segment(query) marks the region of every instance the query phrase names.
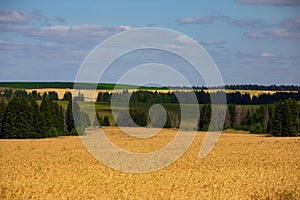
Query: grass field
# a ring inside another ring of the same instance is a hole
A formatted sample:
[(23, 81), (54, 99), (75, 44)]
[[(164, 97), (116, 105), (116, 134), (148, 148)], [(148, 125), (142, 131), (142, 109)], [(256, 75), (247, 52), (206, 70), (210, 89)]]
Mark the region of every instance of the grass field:
[[(120, 172), (109, 168), (92, 157), (86, 150), (78, 137), (63, 137), (46, 139), (10, 140), (0, 140), (1, 152), (1, 160), (0, 199), (6, 199), (133, 199), (288, 199), (300, 199), (300, 138), (284, 138), (264, 137), (260, 135), (233, 133), (226, 133), (222, 134), (219, 141), (213, 151), (204, 159), (198, 159), (198, 153), (205, 134), (200, 131), (191, 146), (185, 154), (173, 164), (161, 170), (144, 174), (132, 174)], [(152, 138), (143, 140), (130, 137), (122, 133), (117, 127), (103, 128), (108, 137), (116, 144), (131, 151), (140, 152), (149, 152), (164, 146), (175, 135), (175, 129), (166, 129)]]
[[(45, 89), (49, 88), (62, 89), (69, 89), (73, 88), (74, 84), (73, 82), (0, 82), (0, 87), (9, 88), (13, 88), (18, 89), (16, 88), (23, 89)], [(93, 89), (97, 86), (97, 89), (113, 90), (115, 88), (116, 84), (110, 83), (99, 83), (95, 84), (91, 83), (77, 83), (77, 87), (79, 88), (79, 87), (83, 89)], [(129, 89), (136, 88), (136, 86), (130, 85), (120, 84), (117, 86), (121, 89)], [(152, 89), (156, 89), (153, 87), (145, 87), (143, 88)]]
[[(99, 116), (105, 117), (103, 116), (108, 116), (108, 117), (110, 121), (111, 125), (115, 125), (115, 121), (113, 116), (112, 113), (110, 103), (102, 103), (96, 102), (98, 103), (88, 102), (78, 102), (82, 111), (89, 113), (90, 119), (93, 123), (94, 118), (94, 114), (93, 109), (94, 107)], [(181, 108), (179, 104), (165, 103), (164, 104), (160, 104), (165, 107), (166, 111), (169, 112), (177, 114), (180, 116), (181, 111), (180, 110)], [(133, 107), (139, 109), (140, 109), (146, 112), (149, 112), (149, 108), (154, 104), (140, 103), (135, 103)], [(195, 112), (194, 107), (195, 109), (195, 105), (189, 104), (183, 104), (181, 105), (185, 107), (185, 109), (190, 110), (190, 114), (191, 113)], [(257, 108), (260, 106), (258, 105), (238, 105), (235, 107), (243, 109), (248, 108)], [(68, 101), (58, 101), (59, 105), (61, 105), (65, 110), (67, 107)], [(116, 110), (122, 110), (127, 108), (125, 107), (120, 107), (122, 106), (118, 107), (115, 107)], [(203, 105), (204, 104), (199, 104), (199, 109), (200, 111)], [(190, 121), (189, 119), (185, 119), (186, 123)], [(42, 101), (38, 101), (39, 104)]]

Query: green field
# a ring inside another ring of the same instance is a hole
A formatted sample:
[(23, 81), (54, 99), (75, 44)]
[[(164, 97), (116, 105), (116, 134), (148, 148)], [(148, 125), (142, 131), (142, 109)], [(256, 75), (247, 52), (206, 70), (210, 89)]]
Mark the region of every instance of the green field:
[[(26, 89), (41, 89), (50, 88), (65, 89), (69, 89), (73, 88), (74, 84), (73, 82), (0, 82), (0, 87), (5, 88)], [(109, 90), (113, 90), (117, 85), (118, 89), (135, 89), (138, 87), (139, 89), (156, 90), (161, 90), (166, 89), (168, 88), (158, 87), (147, 87), (143, 86), (139, 87), (134, 85), (119, 84), (107, 83), (98, 83), (96, 89)], [(95, 84), (93, 83), (77, 83), (77, 87), (81, 89), (95, 89)]]
[[(107, 115), (111, 123), (111, 125), (115, 125), (115, 121), (113, 117), (110, 103), (103, 103), (95, 102), (97, 103), (91, 102), (78, 102), (82, 111), (89, 113), (90, 118), (92, 123), (94, 119), (93, 107), (99, 115), (103, 117)], [(179, 104), (167, 103), (163, 103), (165, 104), (160, 104), (165, 108), (167, 112), (169, 112), (180, 115), (181, 111), (180, 110), (181, 108)], [(150, 108), (150, 107), (155, 104), (139, 103), (135, 103), (133, 107), (132, 105), (131, 108), (141, 109), (142, 110), (146, 112), (148, 112)], [(186, 107), (184, 108), (191, 111), (189, 113), (193, 113), (195, 108), (194, 105), (188, 104), (187, 104), (180, 105)], [(62, 106), (65, 110), (67, 107), (68, 101), (58, 101), (58, 104)], [(240, 105), (241, 108), (257, 108), (260, 106), (258, 105)], [(123, 110), (127, 108), (122, 106), (118, 106), (114, 108), (116, 109), (114, 110)], [(200, 111), (203, 105), (201, 104), (197, 106), (199, 106), (199, 111)]]

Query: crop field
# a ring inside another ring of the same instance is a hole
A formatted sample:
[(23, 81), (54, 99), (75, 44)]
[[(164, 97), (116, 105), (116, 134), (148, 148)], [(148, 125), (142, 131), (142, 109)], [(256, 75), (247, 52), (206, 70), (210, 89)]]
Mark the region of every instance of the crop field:
[[(43, 139), (9, 140), (0, 140), (1, 154), (1, 160), (0, 199), (290, 199), (300, 199), (300, 138), (284, 138), (266, 137), (261, 135), (247, 134), (240, 132), (224, 132), (212, 152), (202, 160), (197, 157), (205, 134), (204, 132), (198, 132), (195, 139), (190, 147), (183, 156), (169, 166), (158, 171), (140, 174), (132, 174), (114, 170), (97, 161), (85, 148), (78, 137), (74, 136)], [(164, 129), (156, 135), (147, 139), (139, 139), (131, 137), (123, 133), (116, 127), (108, 127), (103, 129), (110, 140), (115, 144), (130, 151), (139, 152), (150, 152), (160, 148), (168, 143), (176, 133), (176, 129)]]

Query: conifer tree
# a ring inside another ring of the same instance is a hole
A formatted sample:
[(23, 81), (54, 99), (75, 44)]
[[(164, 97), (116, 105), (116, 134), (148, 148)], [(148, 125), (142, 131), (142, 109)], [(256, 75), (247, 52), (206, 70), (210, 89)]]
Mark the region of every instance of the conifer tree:
[(228, 108), (230, 119), (230, 126), (231, 128), (235, 128), (236, 113), (236, 109), (235, 104), (230, 104), (229, 103)]
[(103, 121), (103, 126), (110, 126), (110, 122), (108, 117), (106, 116), (104, 116)]
[(49, 137), (51, 135), (48, 135), (49, 131), (52, 128), (50, 127), (55, 127), (55, 120), (53, 116), (53, 109), (52, 100), (51, 100), (47, 98), (43, 98), (40, 108), (40, 110), (43, 120), (43, 130), (45, 137)]
[(3, 101), (5, 100), (1, 100), (0, 105), (0, 138), (3, 138), (2, 131), (2, 125), (5, 112), (7, 106), (5, 102)]
[(67, 91), (64, 93), (63, 99), (62, 97), (62, 101), (71, 101), (72, 99), (72, 93)]
[(283, 103), (279, 102), (275, 104), (274, 111), (274, 115), (272, 119), (270, 130), (270, 133), (275, 136), (281, 136), (282, 134), (282, 104)]
[(69, 101), (68, 105), (67, 106), (66, 115), (65, 113), (66, 127), (67, 131), (70, 132), (75, 128), (75, 124), (73, 116), (72, 107), (72, 103), (73, 105), (72, 101)]
[(32, 136), (31, 134), (30, 138), (38, 138), (43, 137), (43, 118), (40, 112), (39, 106), (35, 100), (35, 99), (32, 98), (29, 100), (30, 104), (30, 119), (33, 127)]
[(5, 111), (3, 119), (2, 130), (3, 134), (3, 138), (29, 138), (34, 128), (33, 129), (32, 123), (30, 120), (30, 111), (29, 107), (28, 102), (25, 98), (21, 97), (13, 97), (9, 102)]
[(206, 104), (201, 108), (200, 115), (199, 124), (198, 129), (203, 131), (207, 131), (209, 127), (211, 115), (211, 106), (210, 104)]

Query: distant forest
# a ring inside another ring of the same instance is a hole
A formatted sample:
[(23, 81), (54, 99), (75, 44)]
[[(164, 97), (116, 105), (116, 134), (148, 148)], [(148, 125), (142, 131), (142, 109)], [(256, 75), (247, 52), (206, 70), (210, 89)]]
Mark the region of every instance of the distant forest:
[[(54, 88), (60, 88), (65, 89), (74, 87), (74, 82), (0, 82), (0, 88), (10, 88), (29, 89), (33, 89)], [(234, 90), (258, 90), (281, 91), (300, 91), (300, 85), (274, 85), (276, 84), (265, 86), (266, 85), (248, 84), (236, 84), (234, 85), (224, 85), (223, 87), (217, 86), (213, 86), (209, 87), (211, 89), (217, 89), (222, 88)], [(190, 89), (187, 87), (150, 87), (142, 86), (138, 89), (156, 90), (167, 89)], [(110, 83), (97, 83), (97, 89), (104, 89), (111, 90), (115, 88), (116, 84)], [(96, 85), (92, 83), (77, 83), (77, 86), (83, 89), (93, 89)], [(134, 89), (138, 86), (120, 84), (117, 88), (124, 89)], [(193, 88), (199, 90), (204, 89), (208, 89), (207, 86), (193, 86)]]
[[(124, 92), (114, 94), (114, 100), (119, 101), (124, 101), (129, 98), (127, 97), (131, 94), (130, 103), (170, 103), (179, 104), (176, 96), (180, 96), (183, 101), (179, 103), (187, 104), (193, 103), (192, 98), (193, 93), (189, 92), (180, 91), (172, 92), (154, 92), (142, 90), (130, 93), (126, 90), (122, 91)], [(225, 93), (228, 104), (247, 105), (258, 105), (275, 103), (276, 102), (291, 99), (296, 100), (300, 100), (300, 91), (296, 92), (277, 92), (273, 94), (261, 94), (258, 96), (253, 96), (252, 99), (248, 93), (242, 94), (239, 92), (229, 93)], [(220, 96), (223, 96), (222, 92), (215, 92), (211, 93), (200, 90), (201, 91), (196, 90), (195, 93), (198, 103), (199, 104), (210, 104), (211, 102), (210, 98), (212, 97), (216, 99)], [(111, 102), (112, 93), (106, 92), (99, 92), (97, 97), (96, 102)], [(224, 103), (222, 102), (215, 102), (218, 103)]]
[[(113, 94), (116, 101), (124, 101), (129, 98), (127, 97), (131, 94), (130, 103), (169, 103), (178, 104), (178, 102), (176, 95), (180, 97), (183, 101), (179, 103), (190, 104), (195, 102), (191, 100), (193, 94), (187, 91), (163, 92), (141, 90), (130, 93), (126, 89), (122, 92)], [(300, 91), (295, 92), (277, 92), (273, 94), (260, 94), (257, 96), (255, 95), (251, 98), (250, 94), (248, 93), (243, 94), (239, 92), (226, 93), (227, 104), (246, 105), (258, 105), (275, 103), (276, 102), (291, 99), (298, 101), (300, 101)], [(32, 98), (36, 100), (42, 100), (43, 98), (47, 98), (54, 101), (68, 101), (72, 100), (72, 94), (66, 91), (62, 99), (59, 99), (57, 92), (54, 91), (46, 93), (41, 94), (36, 91), (32, 91), (32, 93), (29, 93), (24, 90), (17, 90), (7, 89), (1, 92), (0, 91), (0, 96), (9, 99), (15, 96), (20, 97), (25, 97)], [(223, 96), (222, 92), (214, 92), (210, 93), (202, 90), (195, 90), (194, 92), (197, 98), (198, 104), (210, 104), (210, 98), (212, 97), (218, 100), (218, 96)], [(99, 92), (97, 96), (96, 102), (111, 102), (112, 93), (108, 92)], [(79, 93), (78, 95), (74, 97), (74, 101), (84, 101), (85, 99), (83, 94)], [(215, 102), (218, 103), (224, 103), (222, 102)]]
[[(35, 91), (28, 93), (23, 90), (6, 90), (1, 93), (0, 108), (0, 138), (35, 138), (52, 137), (64, 135), (73, 135), (82, 134), (86, 126), (96, 125), (111, 126), (108, 116), (103, 117), (97, 114), (92, 124), (87, 113), (81, 112), (77, 102), (84, 101), (83, 93), (73, 98), (71, 92), (66, 92), (61, 100), (55, 91), (41, 94)], [(242, 94), (238, 92), (226, 94), (227, 100), (227, 114), (223, 129), (234, 129), (250, 131), (252, 133), (261, 133), (270, 134), (274, 136), (300, 136), (300, 127), (299, 123), (300, 115), (300, 98), (299, 91), (295, 92), (277, 92), (273, 94), (262, 94), (251, 98), (249, 94)], [(135, 124), (128, 120), (121, 110), (118, 117), (118, 126), (146, 126), (150, 121), (147, 108), (153, 104), (159, 103), (163, 105), (178, 105), (178, 101), (176, 95), (181, 95), (185, 104), (190, 104), (190, 93), (186, 92), (171, 92), (163, 93), (154, 91), (152, 92), (143, 90), (134, 92), (130, 94), (127, 89), (122, 92), (115, 94), (118, 101), (123, 101), (131, 94), (129, 112)], [(208, 130), (212, 110), (210, 102), (210, 95), (220, 95), (220, 92), (210, 93), (201, 90), (195, 92), (201, 109), (198, 124), (194, 129), (204, 131)], [(167, 111), (167, 120), (164, 126), (166, 128), (178, 128), (180, 125), (180, 114), (171, 110)], [(111, 93), (107, 92), (99, 92), (97, 99), (97, 103), (111, 103)], [(68, 105), (66, 109), (59, 105), (56, 101), (68, 101)], [(134, 108), (138, 104), (144, 104), (143, 108)], [(75, 122), (79, 125), (79, 129), (75, 129)], [(36, 103), (39, 99), (40, 104)]]

